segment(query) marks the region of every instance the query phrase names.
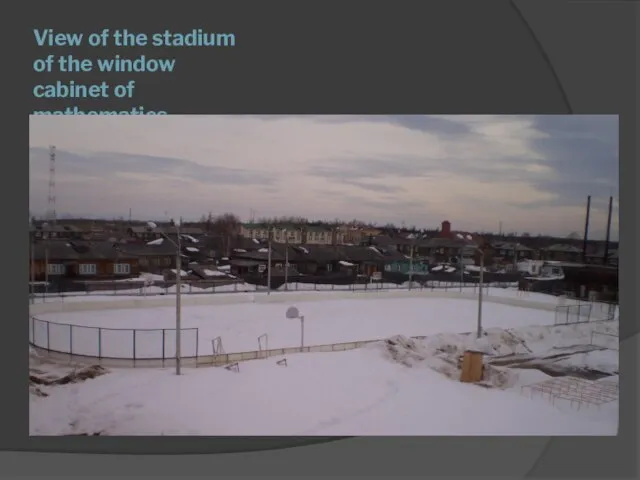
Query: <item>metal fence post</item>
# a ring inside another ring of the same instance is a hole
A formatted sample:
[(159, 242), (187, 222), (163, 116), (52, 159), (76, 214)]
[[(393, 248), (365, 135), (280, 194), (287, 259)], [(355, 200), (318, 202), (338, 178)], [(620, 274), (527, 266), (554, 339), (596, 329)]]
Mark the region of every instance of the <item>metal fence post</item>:
[(35, 343), (35, 317), (32, 316), (31, 319), (32, 322), (31, 341), (34, 345)]
[(70, 346), (69, 351), (70, 355), (73, 355), (73, 325), (69, 325), (69, 336)]
[(165, 335), (166, 329), (162, 329), (162, 356), (163, 364), (164, 366), (165, 354)]
[(200, 329), (196, 328), (196, 346), (195, 351), (196, 361), (196, 365), (197, 367), (199, 352), (199, 330)]
[(136, 329), (132, 329), (133, 333), (132, 337), (133, 341), (133, 359), (135, 363), (136, 357)]
[(50, 325), (49, 321), (46, 321), (47, 343), (47, 350), (50, 350)]
[(102, 342), (102, 336), (101, 331), (102, 333), (102, 328), (98, 327), (98, 358), (101, 359), (102, 357), (102, 350), (101, 346)]

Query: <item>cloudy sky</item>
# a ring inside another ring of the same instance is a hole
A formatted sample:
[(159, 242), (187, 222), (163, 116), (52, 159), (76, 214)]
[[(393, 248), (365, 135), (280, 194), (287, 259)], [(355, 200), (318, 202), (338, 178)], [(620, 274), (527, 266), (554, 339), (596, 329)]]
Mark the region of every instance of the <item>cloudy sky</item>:
[(58, 213), (107, 217), (128, 217), (130, 207), (136, 219), (162, 219), (168, 216), (195, 219), (208, 212), (234, 212), (246, 221), (253, 209), (256, 216), (294, 215), (323, 219), (359, 219), (434, 228), (447, 218), (455, 229), (497, 231), (501, 221), (503, 230), (560, 235), (583, 231), (587, 195), (592, 195), (592, 236), (605, 237), (608, 196), (614, 196), (613, 237), (618, 238), (618, 117), (614, 116), (295, 116), (32, 116), (30, 120), (30, 206), (35, 215), (46, 213), (48, 193), (48, 145), (56, 145), (56, 205)]

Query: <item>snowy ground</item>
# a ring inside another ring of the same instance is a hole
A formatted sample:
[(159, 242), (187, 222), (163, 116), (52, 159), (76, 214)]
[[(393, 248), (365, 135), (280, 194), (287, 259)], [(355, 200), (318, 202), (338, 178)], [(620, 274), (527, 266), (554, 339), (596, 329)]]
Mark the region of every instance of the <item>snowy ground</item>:
[[(455, 333), (475, 331), (477, 318), (477, 304), (476, 300), (431, 298), (367, 298), (360, 299), (339, 299), (301, 302), (296, 304), (305, 318), (305, 345), (317, 345), (381, 339), (393, 335), (417, 336), (448, 332)], [(72, 329), (67, 325), (49, 324), (47, 341), (47, 325), (43, 322), (34, 323), (34, 344), (67, 353), (72, 345), (74, 354), (98, 356), (98, 343), (101, 342), (101, 356), (115, 358), (133, 358), (134, 339), (132, 330), (108, 330), (113, 329), (138, 329), (135, 338), (136, 358), (163, 358), (175, 356), (175, 307), (158, 307), (145, 309), (111, 310), (40, 314), (38, 319), (75, 325)], [(285, 319), (286, 303), (246, 303), (242, 304), (203, 306), (183, 306), (181, 327), (199, 329), (182, 332), (182, 355), (195, 356), (197, 347), (199, 356), (212, 354), (212, 340), (220, 335), (226, 353), (258, 350), (258, 336), (268, 334), (268, 348), (296, 347), (300, 345), (300, 321)], [(483, 326), (509, 328), (533, 325), (546, 325), (555, 323), (555, 312), (510, 306), (486, 302), (483, 306)], [(99, 333), (97, 329), (84, 327), (107, 327)]]
[[(285, 367), (275, 363), (282, 358), (244, 362), (237, 373), (221, 368), (186, 369), (180, 378), (171, 370), (115, 370), (103, 376), (76, 384), (41, 388), (49, 396), (30, 395), (30, 435), (98, 434), (107, 435), (301, 435), (616, 435), (618, 422), (617, 401), (597, 408), (574, 409), (539, 398), (530, 398), (519, 391), (521, 386), (549, 378), (538, 370), (504, 368), (506, 381), (495, 389), (456, 382), (455, 375), (443, 368), (470, 340), (460, 335), (440, 334), (416, 343), (410, 348), (392, 353), (385, 342), (346, 352), (289, 355)], [(509, 331), (490, 329), (484, 341), (486, 348), (503, 355), (522, 352), (540, 357), (555, 349), (584, 344), (594, 327), (614, 334), (617, 330), (617, 321), (598, 325), (588, 324), (558, 327), (548, 326), (525, 327)], [(597, 365), (617, 372), (617, 351), (598, 350)], [(571, 361), (578, 363), (587, 357), (577, 357)]]

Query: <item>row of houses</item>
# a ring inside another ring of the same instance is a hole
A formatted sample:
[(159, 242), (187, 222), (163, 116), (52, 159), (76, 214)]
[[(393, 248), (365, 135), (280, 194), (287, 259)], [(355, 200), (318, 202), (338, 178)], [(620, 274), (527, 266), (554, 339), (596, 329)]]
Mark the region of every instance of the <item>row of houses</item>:
[[(246, 235), (231, 238), (204, 234), (203, 230), (195, 227), (181, 228), (179, 234), (174, 228), (151, 228), (147, 226), (128, 227), (122, 237), (103, 240), (87, 240), (79, 229), (63, 226), (32, 228), (32, 260), (30, 264), (31, 273), (38, 280), (54, 276), (108, 278), (137, 275), (141, 272), (158, 273), (176, 268), (176, 242), (182, 245), (183, 264), (226, 265), (236, 274), (265, 272), (270, 244), (271, 250), (272, 269), (288, 269), (304, 274), (327, 274), (339, 272), (367, 275), (380, 271), (405, 272), (410, 270), (417, 272), (426, 271), (428, 264), (441, 263), (476, 265), (480, 263), (480, 246), (482, 248), (485, 265), (507, 270), (516, 269), (516, 264), (523, 260), (537, 260), (575, 262), (583, 261), (582, 249), (571, 245), (559, 244), (536, 250), (515, 242), (488, 241), (482, 237), (468, 232), (454, 231), (446, 220), (438, 232), (429, 234), (381, 234), (372, 229), (355, 228), (331, 229), (320, 227), (304, 230), (291, 225), (270, 229), (260, 225), (243, 226)], [(585, 263), (603, 264), (603, 251), (592, 251), (587, 254)], [(611, 249), (607, 256), (607, 265), (617, 266), (617, 250)]]
[[(215, 248), (215, 242), (182, 238), (181, 263), (191, 269), (201, 268), (212, 272), (224, 265), (226, 272), (237, 275), (250, 274), (262, 274), (266, 273), (269, 257), (273, 275), (284, 274), (285, 267), (292, 274), (322, 275), (341, 272), (356, 275), (370, 275), (381, 271), (407, 272), (412, 268), (415, 272), (426, 271), (427, 265), (396, 250), (373, 246), (311, 246), (272, 244), (270, 254), (267, 244), (257, 241), (232, 250), (229, 256)], [(107, 241), (95, 241), (53, 240), (33, 242), (31, 246), (30, 275), (33, 281), (64, 279), (108, 280), (138, 276), (142, 273), (166, 274), (176, 269), (177, 249), (173, 240), (162, 238), (145, 243), (114, 243)]]

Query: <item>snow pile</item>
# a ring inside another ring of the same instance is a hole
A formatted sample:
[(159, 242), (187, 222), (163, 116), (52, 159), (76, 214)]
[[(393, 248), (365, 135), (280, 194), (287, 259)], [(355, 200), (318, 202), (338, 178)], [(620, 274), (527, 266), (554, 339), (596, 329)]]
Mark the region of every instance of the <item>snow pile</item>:
[(605, 373), (612, 375), (618, 375), (619, 371), (619, 356), (617, 351), (607, 350), (597, 350), (578, 354), (554, 362), (554, 364), (563, 367), (571, 367), (592, 370)]
[(591, 344), (591, 331), (602, 331), (617, 336), (618, 321), (610, 321), (599, 325), (585, 324), (566, 326), (537, 326), (514, 329), (490, 328), (485, 330), (482, 337), (478, 338), (473, 334), (442, 333), (422, 338), (408, 338), (401, 335), (397, 335), (373, 344), (373, 348), (382, 349), (385, 358), (408, 367), (426, 366), (452, 379), (458, 379), (460, 375), (461, 359), (465, 351), (477, 351), (485, 354), (485, 383), (498, 388), (509, 388), (517, 384), (523, 370), (509, 367), (521, 361), (520, 365), (531, 364), (530, 368), (550, 367), (557, 371), (565, 370), (574, 372), (583, 371), (596, 371), (602, 374), (618, 375), (618, 350)]

